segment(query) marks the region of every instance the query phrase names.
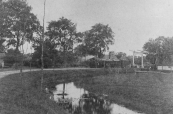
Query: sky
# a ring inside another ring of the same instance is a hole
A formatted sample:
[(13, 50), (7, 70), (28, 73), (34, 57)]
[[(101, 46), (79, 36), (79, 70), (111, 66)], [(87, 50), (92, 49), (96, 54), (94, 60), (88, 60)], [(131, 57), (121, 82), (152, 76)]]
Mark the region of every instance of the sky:
[[(171, 37), (173, 36), (173, 0), (46, 0), (46, 11), (45, 26), (47, 26), (49, 22), (53, 20), (57, 20), (62, 17), (69, 19), (73, 22), (77, 24), (77, 32), (83, 32), (87, 30), (91, 29), (91, 27), (97, 23), (108, 24), (112, 29), (114, 33), (114, 37), (115, 41), (114, 45), (110, 46), (110, 51), (120, 52), (124, 52), (130, 55), (133, 53), (129, 50), (142, 50), (143, 45), (151, 38), (155, 39), (160, 36)], [(29, 5), (31, 5), (33, 9), (32, 10), (33, 13), (36, 14), (42, 24), (43, 14), (44, 0), (27, 0)]]

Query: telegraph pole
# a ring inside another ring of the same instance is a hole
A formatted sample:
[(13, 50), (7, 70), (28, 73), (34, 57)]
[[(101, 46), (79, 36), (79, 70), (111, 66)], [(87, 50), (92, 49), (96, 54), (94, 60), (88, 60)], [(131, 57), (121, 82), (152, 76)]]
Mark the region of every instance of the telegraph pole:
[(41, 56), (41, 76), (42, 74), (41, 79), (41, 91), (43, 88), (42, 89), (43, 84), (43, 71), (44, 67), (43, 54), (44, 51), (43, 50), (44, 45), (43, 47), (44, 43), (44, 28), (45, 14), (45, 10), (46, 0), (44, 0), (44, 9), (43, 22), (43, 29), (42, 33), (41, 46), (41, 53), (42, 51)]

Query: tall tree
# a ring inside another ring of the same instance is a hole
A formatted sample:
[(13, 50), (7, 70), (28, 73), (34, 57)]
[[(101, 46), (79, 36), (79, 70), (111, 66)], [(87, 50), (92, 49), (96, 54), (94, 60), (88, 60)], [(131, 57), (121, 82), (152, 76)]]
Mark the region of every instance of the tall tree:
[(85, 37), (84, 42), (84, 46), (85, 44), (87, 51), (88, 49), (88, 54), (94, 55), (100, 58), (101, 57), (102, 57), (104, 52), (107, 50), (109, 50), (109, 45), (112, 45), (114, 42), (114, 37), (112, 29), (107, 25), (105, 25), (98, 23), (99, 24), (94, 24), (96, 25), (92, 26), (91, 30), (85, 32), (85, 36), (83, 37)]
[(1, 37), (9, 39), (8, 40), (8, 44), (6, 45), (11, 45), (15, 46), (16, 49), (14, 50), (18, 51), (20, 46), (26, 41), (31, 41), (33, 37), (34, 32), (38, 31), (37, 30), (37, 26), (39, 25), (39, 22), (36, 16), (32, 13), (31, 12), (31, 7), (25, 2), (27, 1), (21, 0), (8, 0), (3, 2), (2, 2), (0, 6), (2, 16), (0, 18), (0, 33)]
[(63, 51), (64, 55), (64, 63), (66, 66), (66, 52), (71, 51), (73, 52), (73, 48), (74, 44), (75, 43), (79, 42), (82, 35), (82, 34), (77, 32), (76, 29), (76, 25), (70, 20), (66, 18), (63, 17), (61, 18), (57, 21), (51, 21), (49, 24), (47, 30), (49, 31), (45, 34), (49, 37), (49, 40), (53, 43), (54, 43), (55, 48), (59, 47), (59, 50), (62, 51)]
[(157, 55), (156, 57), (156, 55), (158, 48), (159, 50), (158, 46), (158, 42), (157, 41), (153, 39), (149, 39), (149, 41), (144, 44), (143, 48), (144, 50), (149, 52), (146, 57), (146, 59), (147, 59), (151, 62), (149, 63), (155, 64), (156, 62)]
[(150, 60), (151, 63), (158, 64), (162, 64), (164, 60), (171, 61), (171, 56), (173, 53), (172, 48), (173, 50), (173, 45), (172, 47), (173, 42), (172, 38), (166, 38), (162, 36), (160, 37), (159, 37), (155, 39), (151, 39), (147, 42), (144, 44), (143, 48), (144, 50), (149, 52), (149, 54), (145, 57), (149, 60)]

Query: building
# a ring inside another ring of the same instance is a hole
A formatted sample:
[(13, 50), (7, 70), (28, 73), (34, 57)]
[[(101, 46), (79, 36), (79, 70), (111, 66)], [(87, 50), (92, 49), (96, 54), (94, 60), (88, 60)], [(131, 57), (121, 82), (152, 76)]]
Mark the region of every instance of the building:
[(120, 65), (120, 61), (116, 56), (114, 52), (110, 52), (108, 55), (104, 55), (102, 59), (101, 57), (101, 61), (105, 62), (103, 63), (104, 65), (104, 67), (110, 66), (111, 67), (120, 67), (121, 63)]
[(90, 59), (94, 58), (96, 56), (90, 55), (86, 55), (88, 56), (81, 57), (78, 59), (82, 62), (87, 61)]

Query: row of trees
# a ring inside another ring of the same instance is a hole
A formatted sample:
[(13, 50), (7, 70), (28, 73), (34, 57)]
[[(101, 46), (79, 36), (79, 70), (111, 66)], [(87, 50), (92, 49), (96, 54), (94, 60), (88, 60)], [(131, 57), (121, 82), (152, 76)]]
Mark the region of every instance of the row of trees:
[[(52, 63), (54, 64), (49, 64), (49, 66), (54, 66), (58, 63), (59, 64), (67, 65), (67, 63), (68, 63), (72, 64), (77, 62), (79, 56), (93, 55), (97, 57), (102, 57), (104, 52), (109, 49), (108, 45), (113, 44), (114, 39), (113, 38), (113, 33), (111, 29), (108, 25), (99, 24), (95, 24), (91, 29), (82, 33), (83, 32), (77, 32), (76, 29), (76, 25), (72, 21), (63, 17), (59, 19), (60, 20), (50, 22), (47, 28), (47, 32), (45, 33), (46, 37), (44, 44), (44, 57), (45, 63)], [(39, 59), (41, 47), (38, 44), (34, 45), (35, 52), (33, 56), (33, 59)]]
[[(59, 64), (67, 65), (67, 63), (72, 63), (76, 62), (78, 56), (84, 56), (88, 54), (93, 55), (98, 57), (102, 57), (104, 52), (109, 49), (109, 45), (114, 42), (112, 29), (107, 25), (99, 23), (94, 25), (90, 30), (83, 32), (77, 32), (76, 27), (77, 25), (70, 20), (63, 17), (58, 20), (52, 21), (48, 23), (47, 31), (44, 33), (45, 35), (43, 46), (44, 48), (44, 59), (45, 67), (55, 66)], [(36, 15), (31, 12), (32, 7), (28, 5), (26, 1), (22, 0), (8, 0), (6, 1), (0, 1), (0, 16), (1, 14), (0, 21), (0, 44), (1, 44), (0, 48), (1, 52), (5, 51), (5, 50), (12, 46), (15, 49), (9, 49), (11, 50), (6, 52), (12, 54), (8, 54), (10, 59), (12, 55), (16, 57), (13, 58), (18, 58), (17, 56), (21, 55), (23, 50), (22, 48), (26, 41), (27, 42), (32, 43), (32, 47), (33, 47), (35, 51), (32, 55), (32, 60), (35, 66), (41, 66), (41, 54), (42, 40), (43, 28), (40, 24), (39, 20), (37, 19)], [(15, 60), (11, 63), (17, 62), (19, 60)], [(1, 45), (5, 43), (7, 45)]]
[[(107, 25), (102, 24), (98, 23), (91, 27), (91, 29), (84, 32), (78, 32), (76, 28), (78, 26), (70, 20), (66, 18), (62, 17), (57, 20), (49, 22), (48, 24), (47, 31), (43, 34), (45, 34), (45, 39), (43, 44), (44, 46), (44, 57), (45, 67), (49, 67), (59, 65), (64, 65), (76, 63), (78, 56), (94, 55), (96, 57), (101, 58), (104, 54), (105, 51), (109, 50), (109, 45), (112, 45), (114, 42), (114, 34), (111, 28)], [(0, 51), (2, 52), (6, 51), (9, 56), (5, 58), (19, 58), (18, 55), (22, 56), (22, 46), (27, 42), (32, 43), (32, 47), (33, 47), (35, 51), (32, 55), (32, 60), (35, 66), (41, 66), (41, 54), (42, 40), (43, 28), (40, 24), (39, 20), (38, 20), (36, 15), (31, 12), (32, 7), (28, 5), (26, 1), (22, 0), (11, 0), (3, 1), (1, 0), (0, 3)], [(159, 63), (157, 64), (162, 64), (165, 60), (169, 62), (172, 60), (173, 50), (173, 38), (159, 37), (155, 39), (151, 39), (143, 45), (143, 49), (148, 52), (146, 59), (150, 61), (150, 63), (154, 64)], [(10, 63), (15, 63), (21, 59), (17, 60), (17, 59)], [(8, 52), (9, 47), (14, 47), (13, 52), (11, 48)]]

